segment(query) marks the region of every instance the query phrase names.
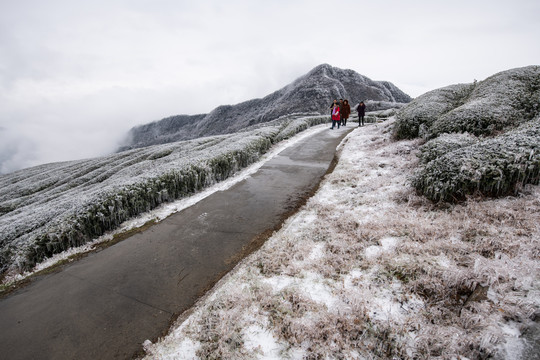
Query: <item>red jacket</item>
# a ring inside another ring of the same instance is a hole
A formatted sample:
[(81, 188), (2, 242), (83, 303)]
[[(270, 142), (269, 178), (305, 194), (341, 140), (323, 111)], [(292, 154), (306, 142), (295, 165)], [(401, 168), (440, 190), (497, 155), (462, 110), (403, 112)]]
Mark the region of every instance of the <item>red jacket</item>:
[(332, 120), (340, 121), (340, 110), (339, 106), (336, 106), (332, 111)]

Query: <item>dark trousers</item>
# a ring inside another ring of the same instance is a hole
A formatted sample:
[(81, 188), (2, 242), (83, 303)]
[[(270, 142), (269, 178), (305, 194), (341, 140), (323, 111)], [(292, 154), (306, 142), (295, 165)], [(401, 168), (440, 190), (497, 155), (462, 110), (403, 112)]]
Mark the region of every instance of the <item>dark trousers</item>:
[(337, 123), (337, 127), (339, 130), (340, 126), (340, 122), (342, 121), (338, 120), (332, 120), (332, 125), (331, 129), (335, 129), (334, 128)]
[(359, 115), (359, 126), (364, 126), (364, 115)]

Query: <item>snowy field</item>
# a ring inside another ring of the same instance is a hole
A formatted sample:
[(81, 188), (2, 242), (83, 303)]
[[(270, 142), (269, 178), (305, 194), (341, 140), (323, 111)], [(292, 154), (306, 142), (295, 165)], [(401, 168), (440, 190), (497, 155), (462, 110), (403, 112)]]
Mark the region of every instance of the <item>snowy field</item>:
[[(166, 202), (154, 209), (141, 214), (120, 224), (116, 229), (94, 239), (81, 246), (73, 247), (52, 256), (36, 264), (32, 269), (20, 273), (14, 272), (4, 277), (2, 284), (6, 287), (25, 279), (34, 274), (51, 267), (60, 262), (68, 261), (75, 255), (92, 251), (101, 244), (114, 241), (115, 236), (143, 227), (147, 223), (160, 221), (172, 214), (180, 211), (198, 202), (208, 196), (218, 191), (223, 191), (253, 174), (266, 162), (288, 147), (316, 133), (327, 129), (327, 124), (312, 126), (291, 138), (281, 141), (269, 149), (258, 161), (243, 169), (238, 171), (232, 176), (193, 194), (175, 201)], [(291, 123), (279, 133), (288, 137), (299, 130), (293, 127), (305, 124), (306, 118), (300, 117)], [(189, 141), (165, 146), (170, 147), (188, 147), (194, 141)], [(157, 151), (155, 146), (146, 149), (145, 152)], [(179, 166), (174, 163), (168, 163), (168, 167)], [(184, 152), (193, 154), (193, 150), (185, 150)], [(239, 136), (235, 134), (233, 140), (237, 140)], [(225, 136), (228, 141), (231, 136)], [(236, 144), (243, 145), (242, 141)], [(245, 134), (239, 135), (246, 138)], [(218, 145), (224, 145), (220, 141)]]
[(436, 205), (415, 193), (409, 182), (417, 165), (420, 140), (391, 141), (392, 119), (384, 123), (360, 128), (348, 135), (339, 150), (340, 160), (335, 170), (324, 179), (318, 192), (267, 241), (261, 249), (244, 260), (190, 311), (180, 317), (167, 336), (155, 343), (145, 341), (146, 359), (202, 359), (215, 358), (238, 359), (416, 359), (420, 358), (459, 359), (533, 359), (540, 354), (538, 318), (540, 314), (540, 190), (538, 186), (527, 185), (518, 197), (483, 200), (470, 200), (457, 204)]

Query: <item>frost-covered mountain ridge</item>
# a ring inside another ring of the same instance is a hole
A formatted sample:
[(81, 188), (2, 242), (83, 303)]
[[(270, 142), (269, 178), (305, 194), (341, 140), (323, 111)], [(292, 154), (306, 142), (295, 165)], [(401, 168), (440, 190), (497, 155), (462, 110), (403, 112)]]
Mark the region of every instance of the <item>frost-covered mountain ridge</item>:
[[(391, 83), (386, 81), (374, 81), (352, 70), (344, 70), (324, 64), (316, 67), (305, 75), (297, 79), (288, 85), (263, 98), (251, 100), (234, 105), (219, 106), (208, 114), (172, 116), (158, 121), (132, 128), (129, 132), (126, 140), (120, 148), (122, 150), (197, 138), (203, 136), (232, 133), (252, 125), (264, 123), (292, 113), (303, 113), (326, 114), (332, 99), (348, 99), (352, 106), (366, 100), (388, 103), (407, 103), (411, 101), (410, 97)], [(377, 110), (372, 105), (369, 110)]]

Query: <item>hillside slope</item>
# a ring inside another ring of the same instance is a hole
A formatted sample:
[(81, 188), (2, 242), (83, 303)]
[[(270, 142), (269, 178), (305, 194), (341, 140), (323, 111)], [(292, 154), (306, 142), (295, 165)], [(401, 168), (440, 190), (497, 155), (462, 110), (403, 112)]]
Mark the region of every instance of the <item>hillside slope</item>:
[(466, 84), (457, 84), (430, 91), (418, 97), (400, 111), (395, 127), (396, 137), (400, 139), (411, 139), (419, 136), (429, 139), (434, 138), (443, 133), (454, 133), (467, 132), (477, 135), (492, 135), (530, 120), (540, 114), (540, 66), (530, 66), (521, 68), (510, 69), (493, 75), (482, 81)]
[(343, 70), (329, 65), (323, 64), (281, 89), (263, 98), (251, 100), (234, 105), (220, 106), (208, 114), (190, 116), (186, 115), (173, 116), (154, 122), (133, 128), (129, 131), (126, 141), (120, 148), (121, 150), (196, 138), (203, 136), (231, 133), (258, 124), (274, 120), (280, 117), (296, 113), (326, 114), (332, 99), (348, 99), (352, 107), (362, 101), (368, 100), (395, 103), (407, 103), (412, 99), (391, 83), (386, 81), (374, 81), (351, 70)]
[(431, 91), (417, 98), (399, 111), (394, 129), (395, 139), (408, 139), (420, 137), (428, 142), (421, 148), (422, 163), (413, 180), (413, 184), (422, 194), (435, 201), (461, 201), (468, 196), (479, 195), (496, 197), (517, 194), (528, 184), (538, 184), (540, 180), (540, 66), (528, 66), (498, 73), (478, 83), (454, 85)]
[(163, 203), (182, 198), (228, 177), (240, 169), (258, 160), (272, 145), (309, 127), (327, 121), (326, 117), (304, 117), (286, 117), (247, 131), (147, 147), (91, 159), (42, 165), (0, 176), (0, 280), (4, 274), (25, 271), (52, 255), (83, 244), (115, 228), (124, 221), (154, 208)]

